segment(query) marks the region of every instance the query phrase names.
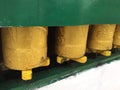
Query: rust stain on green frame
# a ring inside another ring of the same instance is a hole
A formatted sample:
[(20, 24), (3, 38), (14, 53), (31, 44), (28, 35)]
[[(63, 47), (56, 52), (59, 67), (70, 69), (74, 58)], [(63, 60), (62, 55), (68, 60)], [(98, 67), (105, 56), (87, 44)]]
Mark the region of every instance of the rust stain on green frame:
[(0, 0), (0, 26), (63, 26), (72, 25), (91, 24), (120, 24), (120, 0)]

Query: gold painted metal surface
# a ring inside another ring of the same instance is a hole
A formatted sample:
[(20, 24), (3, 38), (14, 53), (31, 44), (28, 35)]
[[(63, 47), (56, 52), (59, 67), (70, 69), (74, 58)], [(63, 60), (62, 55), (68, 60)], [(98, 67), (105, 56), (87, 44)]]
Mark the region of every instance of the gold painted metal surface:
[(21, 74), (22, 80), (31, 80), (32, 78), (32, 70), (24, 70), (26, 71), (23, 70)]
[[(88, 27), (90, 26), (86, 25), (82, 25), (84, 26), (71, 26), (59, 27), (58, 31), (57, 29), (56, 40), (56, 52), (58, 56), (61, 56), (66, 58), (73, 59), (76, 61), (77, 61), (76, 58), (79, 58), (84, 56), (86, 48), (86, 44), (88, 32)], [(83, 60), (82, 61), (83, 63)]]
[(114, 36), (114, 40), (113, 41), (114, 47), (119, 48), (120, 48), (120, 25), (117, 25)]
[[(94, 52), (97, 52), (102, 54), (106, 56), (108, 56), (112, 53), (106, 50), (111, 50), (112, 48), (113, 37), (116, 25), (112, 24), (113, 25), (107, 24), (103, 24), (105, 25), (94, 25), (92, 28), (92, 30), (90, 30), (88, 40), (88, 48)], [(101, 51), (107, 51), (105, 52), (99, 52)]]
[(47, 36), (48, 32), (47, 28), (43, 27), (10, 27), (8, 28), (3, 28), (2, 31), (2, 40), (3, 50), (4, 62), (7, 67), (11, 69), (18, 70), (27, 70), (41, 66), (44, 66), (49, 65), (49, 59), (47, 57)]

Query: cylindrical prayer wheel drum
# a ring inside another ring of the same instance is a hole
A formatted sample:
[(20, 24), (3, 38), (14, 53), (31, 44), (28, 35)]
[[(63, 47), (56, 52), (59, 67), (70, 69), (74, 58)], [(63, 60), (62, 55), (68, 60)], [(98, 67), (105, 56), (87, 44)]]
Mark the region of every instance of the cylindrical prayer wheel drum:
[(42, 66), (46, 66), (49, 65), (49, 59), (47, 57), (47, 36), (48, 32), (47, 28), (43, 27), (10, 27), (8, 28), (3, 28), (2, 31), (2, 38), (3, 52), (4, 62), (7, 67), (11, 69), (18, 70), (22, 70), (26, 75), (25, 70), (27, 73), (27, 74), (29, 73), (31, 69)]
[(120, 25), (117, 25), (115, 32), (114, 37), (113, 43), (115, 48), (120, 48)]
[(86, 49), (86, 44), (88, 32), (88, 25), (84, 25), (82, 26), (71, 26), (59, 27), (57, 31), (56, 38), (56, 52), (58, 56), (65, 57), (65, 58), (75, 60), (79, 62), (79, 61), (75, 59), (78, 59), (84, 56)]
[[(105, 24), (103, 25), (94, 25), (90, 31), (89, 33), (88, 44), (88, 48), (94, 52), (97, 52), (102, 54), (106, 56), (110, 56), (111, 54), (112, 53), (108, 51), (112, 49), (112, 47), (113, 37), (116, 25)], [(100, 52), (102, 51), (107, 51), (105, 52)]]

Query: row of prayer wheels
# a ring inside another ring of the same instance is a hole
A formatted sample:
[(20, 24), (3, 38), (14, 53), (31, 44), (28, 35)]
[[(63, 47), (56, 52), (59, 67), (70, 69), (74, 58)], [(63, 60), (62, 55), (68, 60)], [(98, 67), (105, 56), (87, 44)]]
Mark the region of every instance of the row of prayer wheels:
[[(104, 56), (110, 56), (112, 47), (116, 48), (120, 48), (120, 25), (108, 24), (104, 24), (102, 25), (90, 25), (92, 26), (87, 25), (73, 26), (69, 26), (57, 27), (57, 29), (55, 35), (55, 51), (58, 56), (57, 57), (57, 62), (60, 63), (64, 62), (65, 61), (73, 60), (80, 63), (84, 63), (87, 61), (87, 57), (85, 55), (86, 52), (89, 51), (94, 53), (98, 53)], [(44, 66), (48, 66), (50, 64), (50, 60), (47, 56), (47, 43), (48, 27), (42, 27), (38, 26), (34, 27), (13, 27), (1, 28), (2, 40), (2, 46), (3, 58), (5, 66), (6, 66), (10, 69), (23, 71), (21, 75), (23, 80), (31, 80), (32, 78), (32, 69), (35, 68)]]

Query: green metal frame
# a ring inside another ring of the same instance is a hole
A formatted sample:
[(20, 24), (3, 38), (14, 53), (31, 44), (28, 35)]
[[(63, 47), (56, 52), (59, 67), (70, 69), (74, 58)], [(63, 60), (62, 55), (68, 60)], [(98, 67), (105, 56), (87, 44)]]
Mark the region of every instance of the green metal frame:
[(72, 25), (91, 24), (120, 24), (120, 0), (0, 0), (0, 26), (61, 26)]
[[(65, 26), (70, 25), (70, 26), (74, 25), (93, 24), (120, 24), (120, 0), (0, 0), (0, 27), (17, 26)], [(82, 71), (90, 68), (95, 67), (104, 63), (110, 62), (116, 59), (120, 59), (120, 51), (117, 52), (112, 54), (112, 56), (110, 57), (97, 56), (97, 58), (91, 59), (90, 58), (86, 64), (80, 64), (72, 61), (61, 65), (55, 64), (52, 66), (42, 68), (32, 71), (34, 72), (32, 81), (22, 81), (20, 78), (20, 72), (16, 71), (9, 71), (1, 72), (0, 75), (0, 89), (3, 90), (11, 90), (9, 89), (16, 90), (32, 90), (36, 88), (40, 88), (41, 87), (59, 80), (64, 78)]]
[(105, 63), (108, 63), (114, 60), (119, 60), (120, 58), (120, 51), (118, 51), (114, 53), (113, 52), (112, 56), (108, 57), (101, 56), (99, 55), (95, 57), (89, 58), (87, 63), (85, 64), (81, 64), (74, 62), (73, 61), (62, 64), (61, 65), (55, 64), (52, 66), (46, 67), (48, 68), (42, 68), (36, 69), (32, 72), (34, 72), (33, 79), (30, 81), (22, 81), (20, 78), (20, 72), (14, 71), (10, 71), (3, 73), (0, 74), (0, 89), (3, 90), (31, 90), (42, 87), (43, 86), (50, 84), (64, 78), (69, 76), (72, 75), (76, 74), (84, 70), (91, 69), (89, 68), (96, 67)]

